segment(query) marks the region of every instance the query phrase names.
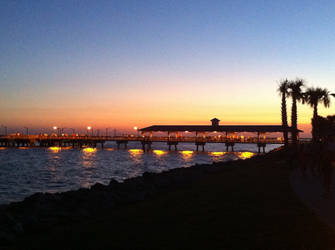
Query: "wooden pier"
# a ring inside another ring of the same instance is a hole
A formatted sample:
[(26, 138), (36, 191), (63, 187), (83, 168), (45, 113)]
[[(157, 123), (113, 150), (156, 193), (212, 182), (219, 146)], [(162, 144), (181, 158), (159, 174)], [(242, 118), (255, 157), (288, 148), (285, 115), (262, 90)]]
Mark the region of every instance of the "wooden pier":
[(74, 148), (91, 147), (97, 147), (99, 146), (103, 148), (106, 142), (115, 142), (118, 148), (127, 148), (128, 142), (139, 142), (141, 145), (143, 150), (146, 151), (151, 150), (153, 142), (161, 142), (165, 143), (169, 146), (169, 150), (173, 149), (177, 150), (178, 144), (183, 143), (191, 143), (195, 145), (198, 152), (199, 149), (205, 150), (206, 143), (224, 143), (228, 152), (230, 147), (233, 152), (236, 143), (246, 143), (257, 144), (259, 151), (262, 147), (264, 152), (266, 144), (283, 144), (282, 140), (278, 138), (272, 138), (260, 139), (256, 137), (240, 138), (226, 138), (214, 136), (200, 137), (161, 137), (154, 136), (150, 137), (142, 136), (65, 136), (21, 135), (9, 135), (7, 136), (0, 136), (0, 147), (55, 147), (53, 146), (62, 147), (66, 147), (70, 146)]
[[(122, 136), (83, 136), (75, 135), (71, 136), (65, 135), (50, 135), (10, 135), (0, 136), (0, 147), (54, 147), (52, 146), (65, 147), (70, 146), (74, 148), (91, 147), (96, 147), (100, 145), (103, 149), (105, 142), (116, 142), (118, 150), (120, 147), (127, 148), (128, 142), (133, 141), (141, 143), (142, 149), (145, 151), (151, 150), (153, 142), (165, 142), (171, 151), (172, 147), (176, 151), (179, 143), (194, 143), (197, 152), (199, 148), (204, 152), (206, 143), (221, 143), (225, 145), (227, 151), (234, 151), (234, 147), (236, 143), (247, 143), (256, 144), (259, 152), (264, 151), (267, 144), (284, 144), (283, 137), (267, 137), (267, 133), (282, 133), (285, 131), (292, 133), (293, 129), (289, 127), (283, 127), (279, 125), (219, 125), (219, 120), (214, 118), (211, 125), (155, 125), (137, 130), (141, 133), (136, 136), (132, 135)], [(244, 133), (253, 133), (257, 136), (251, 136), (237, 135), (237, 133)], [(167, 136), (156, 136), (152, 133), (161, 133), (165, 132)], [(183, 134), (189, 134), (185, 137)], [(297, 133), (302, 132), (300, 129)]]

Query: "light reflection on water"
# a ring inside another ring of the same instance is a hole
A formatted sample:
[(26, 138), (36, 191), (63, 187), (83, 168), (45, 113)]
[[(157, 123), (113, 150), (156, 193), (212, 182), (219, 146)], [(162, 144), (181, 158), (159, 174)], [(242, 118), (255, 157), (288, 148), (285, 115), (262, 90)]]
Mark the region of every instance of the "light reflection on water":
[(255, 153), (251, 152), (239, 152), (238, 155), (240, 159), (247, 159), (252, 157), (256, 154)]
[(56, 153), (60, 151), (61, 149), (61, 147), (49, 147), (48, 149), (52, 152)]
[(222, 156), (227, 153), (225, 152), (210, 152), (208, 153), (212, 156)]
[(94, 153), (98, 150), (95, 148), (91, 148), (87, 147), (89, 148), (84, 148), (83, 151), (85, 153), (92, 154), (90, 153)]
[(179, 152), (183, 155), (182, 156), (186, 163), (187, 162), (188, 162), (193, 159), (192, 158), (194, 152), (190, 150), (184, 150)]
[[(0, 153), (0, 204), (20, 200), (36, 192), (61, 192), (82, 187), (88, 187), (97, 182), (108, 184), (111, 178), (121, 181), (125, 179), (141, 175), (145, 172), (160, 172), (179, 167), (187, 167), (197, 164), (206, 164), (216, 161), (223, 161), (249, 158), (253, 156), (255, 151), (257, 151), (257, 147), (253, 145), (247, 145), (239, 146), (242, 152), (231, 153), (231, 152), (222, 152), (223, 146), (219, 144), (209, 144), (205, 147), (211, 152), (198, 152), (194, 151), (194, 145), (188, 144), (178, 146), (182, 151), (167, 151), (167, 145), (156, 143), (152, 145), (156, 148), (149, 152), (143, 152), (136, 143), (129, 143), (129, 150), (117, 150), (115, 147), (102, 149), (89, 148), (77, 149), (53, 147), (47, 148), (26, 148), (24, 150), (1, 148)], [(281, 145), (267, 145), (268, 150)]]
[(152, 152), (158, 156), (160, 156), (164, 155), (168, 153), (168, 151), (158, 150), (153, 150)]

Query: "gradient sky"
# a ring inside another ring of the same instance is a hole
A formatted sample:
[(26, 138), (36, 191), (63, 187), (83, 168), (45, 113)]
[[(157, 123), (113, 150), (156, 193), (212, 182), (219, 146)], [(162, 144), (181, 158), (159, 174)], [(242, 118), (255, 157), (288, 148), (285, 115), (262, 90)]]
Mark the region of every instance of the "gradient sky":
[[(280, 124), (280, 98), (276, 91), (279, 79), (300, 77), (306, 79), (309, 86), (321, 86), (335, 93), (335, 14), (335, 1), (240, 1), (236, 0), (170, 1), (128, 1), (124, 0), (114, 1), (59, 1), (11, 1), (1, 0), (0, 5), (0, 123), (16, 129), (25, 126), (32, 128), (49, 128), (54, 125), (79, 128), (91, 125), (96, 128), (111, 127), (121, 129), (148, 126), (154, 124), (207, 124), (212, 117), (219, 117), (222, 124)], [(299, 124), (309, 123), (312, 115), (312, 109), (299, 105)], [(334, 114), (335, 109), (334, 100), (330, 109), (320, 109), (320, 115)]]

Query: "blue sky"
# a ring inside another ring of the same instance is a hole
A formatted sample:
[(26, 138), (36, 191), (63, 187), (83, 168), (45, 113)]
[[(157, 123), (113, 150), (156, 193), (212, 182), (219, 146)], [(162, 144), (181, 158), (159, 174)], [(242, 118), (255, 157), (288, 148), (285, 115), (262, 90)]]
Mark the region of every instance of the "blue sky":
[[(279, 110), (280, 100), (275, 92), (279, 79), (302, 77), (311, 85), (326, 87), (334, 92), (335, 42), (335, 1), (6, 1), (0, 1), (0, 82), (1, 86), (0, 101), (1, 123), (20, 126), (29, 123), (29, 126), (49, 126), (54, 123), (72, 122), (77, 125), (95, 122), (98, 126), (108, 124), (126, 127), (131, 123), (142, 124), (179, 121), (192, 123), (207, 120), (213, 116), (220, 116), (227, 122), (246, 122), (259, 121), (261, 117), (270, 117), (264, 122), (273, 123), (280, 122)], [(310, 120), (310, 109), (302, 108), (302, 123)], [(320, 109), (323, 115), (332, 111)], [(106, 122), (102, 117), (109, 117)]]

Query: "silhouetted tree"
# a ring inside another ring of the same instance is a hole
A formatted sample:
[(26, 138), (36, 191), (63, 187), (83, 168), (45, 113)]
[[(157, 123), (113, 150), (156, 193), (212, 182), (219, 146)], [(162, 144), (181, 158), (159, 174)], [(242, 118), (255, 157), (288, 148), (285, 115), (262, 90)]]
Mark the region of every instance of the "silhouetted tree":
[(304, 102), (305, 102), (310, 105), (313, 109), (313, 118), (316, 118), (318, 115), (318, 105), (319, 103), (323, 103), (325, 107), (329, 107), (330, 105), (330, 94), (328, 90), (326, 89), (318, 88), (320, 87), (315, 88), (311, 87), (312, 88), (308, 88), (304, 94)]
[(290, 81), (288, 85), (289, 93), (289, 95), (292, 99), (291, 121), (292, 133), (292, 141), (295, 146), (297, 143), (297, 136), (298, 134), (297, 129), (298, 131), (297, 124), (298, 117), (297, 110), (297, 102), (303, 100), (303, 95), (302, 88), (304, 85), (304, 80), (302, 79), (298, 79), (298, 78), (294, 81)]
[(317, 135), (315, 129), (315, 124), (314, 124), (318, 116), (318, 104), (322, 102), (325, 107), (330, 107), (330, 94), (328, 90), (326, 89), (318, 88), (320, 87), (315, 88), (311, 87), (312, 88), (308, 88), (304, 94), (304, 102), (305, 102), (310, 105), (313, 109), (312, 128), (312, 137), (314, 142), (318, 140)]
[(281, 114), (282, 126), (284, 129), (284, 144), (286, 148), (288, 145), (288, 134), (287, 130), (288, 126), (287, 115), (287, 111), (286, 98), (288, 95), (288, 89), (289, 81), (286, 79), (281, 81), (277, 90), (279, 93), (282, 99), (281, 100)]

